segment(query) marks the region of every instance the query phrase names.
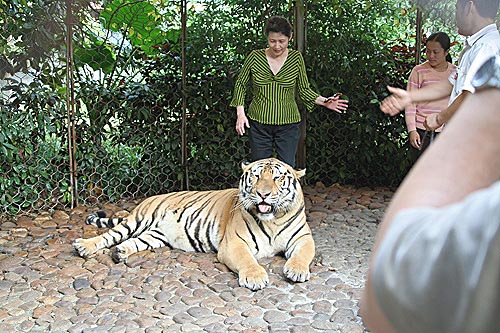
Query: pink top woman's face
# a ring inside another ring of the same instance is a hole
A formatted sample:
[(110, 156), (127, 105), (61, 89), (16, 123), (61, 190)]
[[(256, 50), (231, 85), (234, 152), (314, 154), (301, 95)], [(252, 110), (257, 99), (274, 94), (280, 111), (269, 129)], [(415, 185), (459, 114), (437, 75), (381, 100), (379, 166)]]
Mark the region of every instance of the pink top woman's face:
[(426, 56), (430, 64), (433, 68), (443, 66), (444, 63), (446, 63), (446, 56), (448, 55), (448, 51), (445, 51), (439, 42), (435, 41), (428, 41), (426, 44)]

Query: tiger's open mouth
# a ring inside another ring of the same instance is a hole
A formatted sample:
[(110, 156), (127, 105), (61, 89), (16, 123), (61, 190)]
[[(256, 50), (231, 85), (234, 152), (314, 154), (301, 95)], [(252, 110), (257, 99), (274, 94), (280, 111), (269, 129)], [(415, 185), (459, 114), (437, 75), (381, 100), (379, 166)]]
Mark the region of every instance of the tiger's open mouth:
[(272, 211), (272, 206), (264, 202), (261, 202), (257, 207), (258, 212), (262, 214), (270, 214)]

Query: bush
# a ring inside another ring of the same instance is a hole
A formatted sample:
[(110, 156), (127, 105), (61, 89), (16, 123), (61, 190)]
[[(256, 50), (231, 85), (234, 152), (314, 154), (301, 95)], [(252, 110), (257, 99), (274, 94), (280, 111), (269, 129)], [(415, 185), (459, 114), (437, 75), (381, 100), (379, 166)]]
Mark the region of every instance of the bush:
[[(112, 15), (106, 10), (89, 14), (80, 1), (74, 9), (80, 24), (75, 31), (75, 113), (67, 124), (65, 64), (57, 60), (57, 48), (42, 54), (36, 64), (40, 66), (32, 85), (16, 83), (2, 89), (14, 91), (11, 98), (4, 98), (0, 115), (0, 147), (2, 151), (0, 189), (3, 193), (0, 200), (12, 212), (42, 207), (51, 209), (67, 206), (75, 192), (71, 187), (67, 140), (75, 124), (76, 160), (79, 203), (88, 204), (146, 196), (179, 189), (211, 189), (235, 186), (240, 174), (240, 163), (248, 159), (247, 137), (237, 137), (234, 128), (236, 117), (234, 108), (229, 106), (236, 78), (246, 56), (253, 49), (267, 47), (262, 29), (269, 15), (283, 15), (293, 19), (293, 5), (274, 0), (265, 3), (255, 0), (212, 1), (202, 10), (194, 6), (189, 8), (184, 78), (182, 71), (180, 18), (173, 2), (160, 7), (157, 3), (114, 1), (108, 4), (111, 11), (130, 11)], [(379, 112), (379, 101), (387, 95), (386, 85), (403, 86), (413, 64), (412, 51), (407, 48), (409, 14), (399, 10), (400, 4), (389, 1), (372, 2), (315, 0), (308, 2), (306, 65), (311, 86), (325, 97), (339, 91), (350, 101), (349, 112), (340, 115), (319, 107), (306, 116), (307, 182), (342, 183), (363, 186), (396, 186), (408, 171), (403, 116), (391, 118)], [(137, 10), (142, 13), (146, 8), (151, 17), (130, 14)]]

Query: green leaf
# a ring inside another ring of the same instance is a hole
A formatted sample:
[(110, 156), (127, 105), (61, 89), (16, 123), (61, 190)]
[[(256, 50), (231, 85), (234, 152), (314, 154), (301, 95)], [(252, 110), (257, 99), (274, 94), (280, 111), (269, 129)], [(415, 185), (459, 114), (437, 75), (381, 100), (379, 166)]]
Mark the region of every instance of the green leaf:
[(102, 42), (96, 41), (91, 45), (87, 48), (75, 47), (74, 54), (74, 59), (77, 64), (87, 64), (95, 70), (102, 69), (105, 74), (110, 74), (116, 61), (116, 56), (111, 47), (111, 46), (102, 44)]
[(154, 6), (146, 1), (138, 2), (130, 2), (126, 0), (113, 0), (101, 13), (101, 18), (106, 28), (116, 32), (125, 31), (132, 45), (140, 48), (149, 55), (158, 53), (154, 46), (164, 45), (166, 39), (165, 32), (160, 29), (162, 22), (162, 17)]

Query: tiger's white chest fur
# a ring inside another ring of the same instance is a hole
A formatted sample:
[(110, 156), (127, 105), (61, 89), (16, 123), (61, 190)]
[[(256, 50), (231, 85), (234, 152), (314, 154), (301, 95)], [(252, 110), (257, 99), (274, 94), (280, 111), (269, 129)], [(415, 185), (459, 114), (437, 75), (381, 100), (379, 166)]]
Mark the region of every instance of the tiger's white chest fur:
[(289, 248), (291, 239), (295, 235), (302, 230), (306, 219), (305, 211), (302, 207), (297, 214), (289, 214), (273, 220), (261, 221), (248, 211), (243, 211), (242, 216), (248, 231), (251, 237), (248, 238), (252, 240), (246, 242), (255, 258), (259, 259), (283, 253)]

